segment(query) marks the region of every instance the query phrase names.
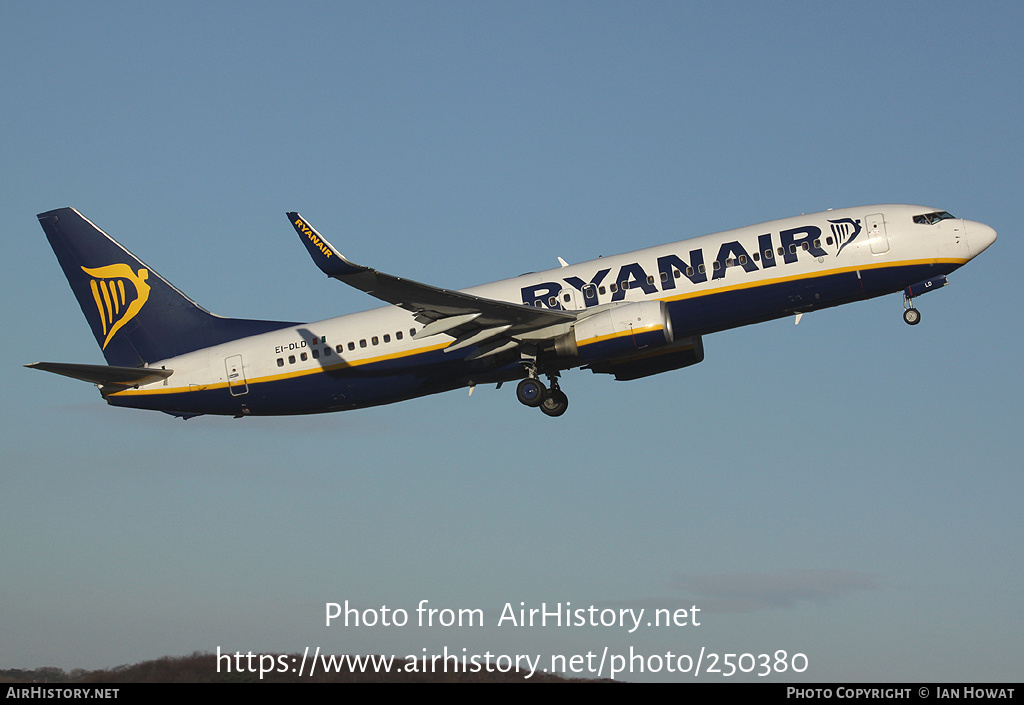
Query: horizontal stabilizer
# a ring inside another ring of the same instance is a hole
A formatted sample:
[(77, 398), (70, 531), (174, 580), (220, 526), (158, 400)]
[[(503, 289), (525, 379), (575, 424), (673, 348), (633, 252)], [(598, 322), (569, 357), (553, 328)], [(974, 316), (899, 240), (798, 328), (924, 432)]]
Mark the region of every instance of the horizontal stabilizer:
[(129, 387), (151, 383), (160, 379), (165, 379), (173, 374), (173, 370), (153, 368), (126, 367), (68, 363), (40, 362), (26, 365), (25, 367), (42, 370), (103, 386), (116, 387)]

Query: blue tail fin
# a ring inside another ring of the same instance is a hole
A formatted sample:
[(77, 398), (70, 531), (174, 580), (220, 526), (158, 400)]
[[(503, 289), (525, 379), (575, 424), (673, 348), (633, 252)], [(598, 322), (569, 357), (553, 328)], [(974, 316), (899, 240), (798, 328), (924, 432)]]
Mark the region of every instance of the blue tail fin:
[(285, 322), (222, 318), (203, 309), (71, 207), (38, 214), (39, 220), (86, 317), (109, 365), (128, 367), (137, 367), (228, 341), (295, 325)]

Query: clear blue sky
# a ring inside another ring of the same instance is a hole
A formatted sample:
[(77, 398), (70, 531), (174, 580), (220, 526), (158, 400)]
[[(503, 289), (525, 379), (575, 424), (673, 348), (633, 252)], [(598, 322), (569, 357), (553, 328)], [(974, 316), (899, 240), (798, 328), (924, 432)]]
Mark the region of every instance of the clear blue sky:
[[(200, 650), (420, 653), (443, 648), (497, 653), (674, 652), (806, 652), (806, 680), (1021, 681), (1024, 625), (1021, 333), (1022, 61), (1019, 47), (1024, 11), (1015, 3), (278, 3), (4, 3), (0, 7), (0, 215), (6, 246), (0, 518), (0, 668), (101, 667)], [(103, 362), (34, 214), (73, 205), (209, 310), (229, 316), (314, 320), (373, 307), (376, 301), (321, 276), (296, 241), (283, 213), (297, 209), (353, 260), (439, 286), (461, 287), (576, 261), (804, 212), (885, 202), (922, 203), (992, 225), (1000, 240), (940, 291), (920, 300), (922, 325), (905, 326), (899, 295), (709, 336), (704, 364), (629, 384), (579, 370), (563, 377), (572, 407), (557, 421), (519, 406), (510, 387), (457, 392), (374, 409), (302, 419), (180, 419), (107, 407), (89, 385), (20, 367), (36, 360)], [(636, 631), (494, 627), (503, 604), (703, 608), (700, 628)], [(488, 611), (487, 628), (447, 630), (324, 627), (324, 603), (347, 600), (363, 607), (479, 607)]]

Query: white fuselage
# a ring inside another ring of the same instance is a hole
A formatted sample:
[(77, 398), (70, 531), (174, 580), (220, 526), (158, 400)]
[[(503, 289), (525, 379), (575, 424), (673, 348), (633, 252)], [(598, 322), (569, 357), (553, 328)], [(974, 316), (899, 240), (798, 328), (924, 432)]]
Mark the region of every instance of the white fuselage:
[[(821, 212), (750, 226), (472, 287), (464, 291), (476, 296), (538, 307), (577, 311), (579, 318), (619, 305), (643, 301), (666, 302), (676, 337), (697, 336), (718, 330), (893, 292), (933, 276), (947, 274), (973, 258), (994, 241), (996, 233), (986, 225), (949, 217), (933, 223), (914, 222), (914, 217), (939, 211), (922, 206), (878, 205)], [(112, 404), (194, 413), (302, 413), (367, 406), (485, 381), (522, 377), (513, 360), (501, 358), (483, 366), (464, 362), (466, 349), (449, 355), (442, 351), (454, 339), (445, 333), (417, 340), (412, 336), (423, 327), (411, 312), (392, 305), (242, 338), (151, 364), (173, 370), (168, 379), (105, 395)], [(572, 326), (565, 324), (540, 335), (558, 336)]]

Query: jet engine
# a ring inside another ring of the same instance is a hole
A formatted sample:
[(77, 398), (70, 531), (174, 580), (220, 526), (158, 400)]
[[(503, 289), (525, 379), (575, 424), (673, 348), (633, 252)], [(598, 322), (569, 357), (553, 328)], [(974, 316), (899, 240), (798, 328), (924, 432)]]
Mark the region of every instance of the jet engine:
[(698, 363), (703, 359), (703, 348), (700, 336), (676, 340), (666, 304), (660, 301), (646, 301), (615, 306), (579, 319), (570, 331), (553, 341), (556, 355), (586, 366), (596, 373), (609, 373), (621, 380), (634, 379)]

